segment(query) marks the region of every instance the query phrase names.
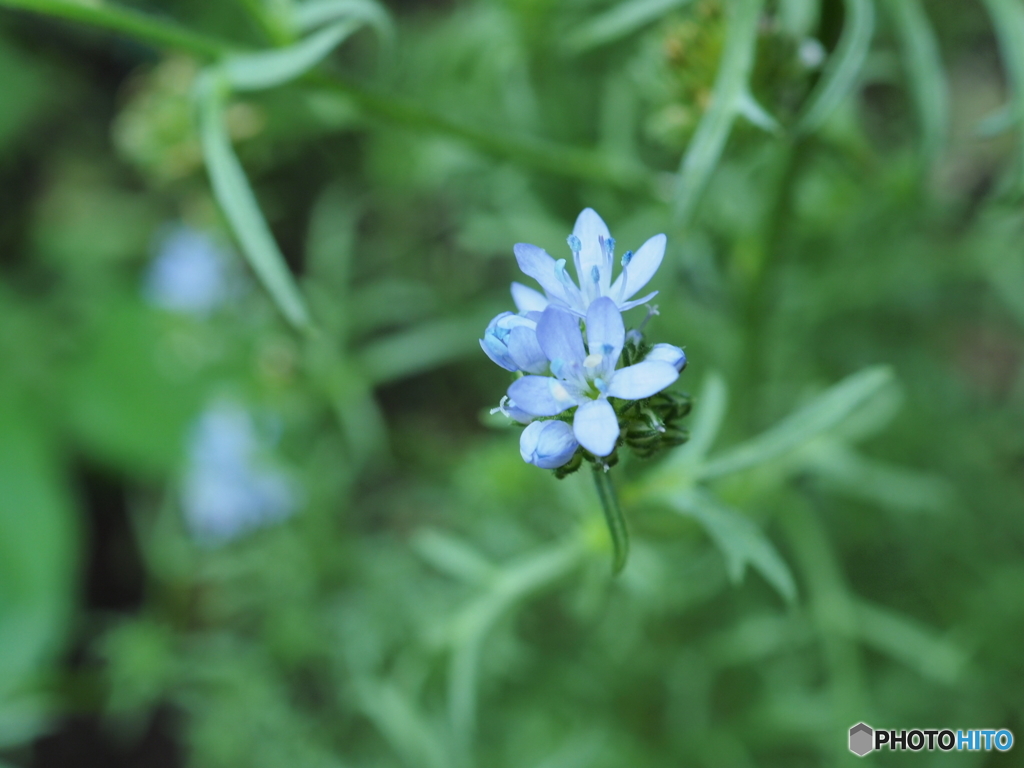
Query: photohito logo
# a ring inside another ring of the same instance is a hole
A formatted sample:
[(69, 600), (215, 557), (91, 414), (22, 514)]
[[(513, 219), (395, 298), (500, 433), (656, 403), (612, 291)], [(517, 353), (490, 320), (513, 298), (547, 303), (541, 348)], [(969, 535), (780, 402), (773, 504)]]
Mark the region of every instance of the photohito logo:
[(862, 757), (873, 751), (882, 749), (919, 751), (923, 749), (947, 751), (990, 751), (994, 749), (1001, 751), (1007, 751), (1013, 746), (1014, 736), (1008, 729), (974, 729), (970, 730), (928, 729), (894, 730), (874, 729), (862, 721), (849, 729), (849, 748), (852, 753)]

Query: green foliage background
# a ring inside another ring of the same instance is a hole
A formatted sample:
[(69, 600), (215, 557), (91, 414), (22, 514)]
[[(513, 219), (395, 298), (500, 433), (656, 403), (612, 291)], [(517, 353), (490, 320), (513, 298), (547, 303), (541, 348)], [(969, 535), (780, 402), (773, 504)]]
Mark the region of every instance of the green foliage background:
[[(1017, 0), (452, 0), (446, 3), (260, 0), (127, 2), (0, 0), (0, 765), (53, 766), (54, 744), (71, 744), (72, 765), (92, 765), (101, 742), (111, 765), (418, 767), (825, 766), (852, 763), (845, 732), (859, 720), (881, 727), (1009, 728), (1024, 739), (1024, 216), (1024, 6)], [(691, 442), (664, 457), (614, 468), (634, 541), (626, 572), (613, 580), (602, 512), (586, 476), (559, 480), (519, 459), (518, 430), (487, 414), (509, 382), (476, 345), (489, 317), (510, 306), (514, 242), (534, 242), (561, 256), (575, 215), (587, 205), (599, 210), (624, 250), (661, 231), (670, 237), (651, 338), (685, 346), (690, 363), (678, 385), (694, 394)], [(289, 520), (212, 547), (190, 537), (180, 509), (189, 431), (209, 403), (228, 396), (280, 425), (272, 460), (292, 478), (301, 507)], [(230, 247), (239, 290), (209, 317), (156, 309), (141, 289), (159, 231), (181, 221)], [(1020, 762), (1013, 752), (931, 754), (932, 765), (982, 766)], [(128, 761), (157, 733), (165, 763)], [(867, 759), (886, 766), (907, 758), (883, 753)]]

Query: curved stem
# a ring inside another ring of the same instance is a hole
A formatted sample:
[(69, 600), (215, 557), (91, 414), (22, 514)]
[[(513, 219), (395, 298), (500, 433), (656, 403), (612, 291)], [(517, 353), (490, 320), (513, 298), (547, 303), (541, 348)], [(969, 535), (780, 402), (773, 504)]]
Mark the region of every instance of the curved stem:
[(622, 571), (628, 558), (629, 548), (629, 535), (624, 516), (619, 505), (618, 498), (609, 473), (600, 468), (595, 467), (594, 474), (595, 483), (609, 530), (613, 547), (613, 573), (617, 574)]

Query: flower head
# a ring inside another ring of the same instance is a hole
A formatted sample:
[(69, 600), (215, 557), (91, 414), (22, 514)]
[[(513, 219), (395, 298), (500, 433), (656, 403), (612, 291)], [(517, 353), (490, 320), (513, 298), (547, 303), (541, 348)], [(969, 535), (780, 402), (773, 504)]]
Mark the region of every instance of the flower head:
[(639, 363), (616, 369), (625, 341), (625, 330), (621, 315), (613, 299), (604, 295), (591, 303), (586, 314), (587, 346), (586, 350), (578, 319), (555, 304), (544, 310), (536, 327), (537, 340), (550, 365), (553, 376), (529, 375), (520, 378), (509, 387), (508, 396), (517, 409), (537, 417), (554, 416), (576, 406), (572, 430), (578, 443), (597, 457), (608, 456), (614, 449), (620, 433), (618, 417), (608, 397), (626, 400), (638, 400), (652, 396), (675, 382), (680, 373), (674, 364), (663, 359), (646, 359)]
[(663, 260), (666, 243), (665, 234), (655, 235), (646, 241), (637, 252), (627, 251), (621, 260), (622, 270), (613, 283), (615, 241), (603, 220), (593, 209), (587, 208), (579, 214), (572, 234), (567, 238), (579, 284), (575, 283), (565, 269), (566, 259), (556, 260), (538, 246), (522, 243), (513, 246), (520, 270), (537, 281), (544, 290), (544, 294), (519, 283), (512, 283), (512, 297), (521, 312), (541, 312), (551, 305), (559, 307), (581, 318), (586, 317), (590, 305), (598, 298), (609, 297), (620, 312), (648, 302), (657, 292), (652, 292), (638, 299), (632, 299), (652, 278)]

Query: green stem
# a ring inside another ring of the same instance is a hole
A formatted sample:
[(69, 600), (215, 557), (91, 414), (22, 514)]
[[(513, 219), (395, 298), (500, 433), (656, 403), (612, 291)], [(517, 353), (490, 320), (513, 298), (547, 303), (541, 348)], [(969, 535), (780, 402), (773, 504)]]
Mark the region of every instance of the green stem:
[(613, 573), (617, 574), (622, 571), (628, 558), (629, 548), (629, 535), (625, 520), (619, 504), (617, 495), (609, 473), (599, 467), (595, 467), (594, 472), (595, 483), (609, 530), (613, 546)]
[(0, 0), (0, 7), (30, 11), (44, 15), (84, 23), (122, 33), (134, 39), (144, 41), (157, 47), (179, 50), (205, 57), (218, 57), (240, 47), (225, 41), (195, 33), (170, 21), (158, 18), (130, 9), (107, 4), (89, 4), (67, 0)]

